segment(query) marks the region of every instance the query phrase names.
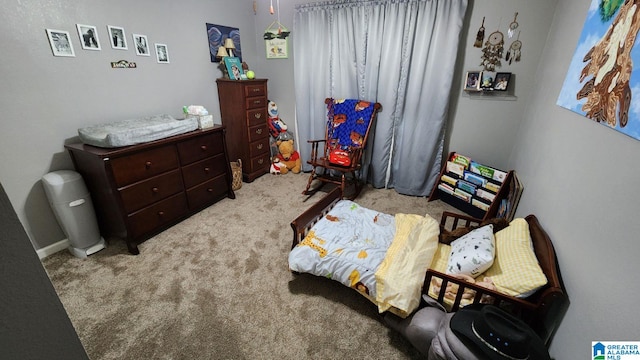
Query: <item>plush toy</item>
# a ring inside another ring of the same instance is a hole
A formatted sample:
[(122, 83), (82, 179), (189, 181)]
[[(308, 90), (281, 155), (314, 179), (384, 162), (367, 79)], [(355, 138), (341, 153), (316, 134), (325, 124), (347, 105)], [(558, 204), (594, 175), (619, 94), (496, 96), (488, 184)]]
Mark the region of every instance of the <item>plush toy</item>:
[(268, 109), (268, 116), (267, 121), (270, 134), (274, 139), (278, 139), (280, 135), (286, 133), (288, 128), (284, 121), (279, 117), (277, 104), (273, 101), (269, 101), (267, 109)]
[(276, 175), (280, 175), (282, 172), (281, 168), (286, 168), (286, 166), (282, 163), (281, 163), (279, 158), (275, 157), (277, 158), (274, 158), (270, 168), (270, 173)]
[[(471, 276), (464, 274), (448, 274), (466, 282), (472, 283), (485, 288), (496, 291), (497, 289), (490, 277), (484, 277), (481, 281), (477, 281)], [(459, 287), (457, 284), (447, 283), (445, 298), (453, 301), (457, 295)], [(442, 279), (433, 277), (431, 282), (432, 290), (437, 294), (439, 293), (442, 286)], [(465, 288), (461, 299), (472, 300), (475, 296), (477, 292), (471, 289)], [(479, 303), (490, 304), (494, 302), (494, 299), (489, 295), (483, 294)]]
[(285, 175), (289, 170), (294, 173), (299, 173), (301, 170), (301, 160), (299, 154), (294, 147), (294, 139), (288, 140), (279, 140), (276, 142), (279, 151), (276, 158), (280, 160), (278, 161), (285, 166), (280, 166), (280, 172)]

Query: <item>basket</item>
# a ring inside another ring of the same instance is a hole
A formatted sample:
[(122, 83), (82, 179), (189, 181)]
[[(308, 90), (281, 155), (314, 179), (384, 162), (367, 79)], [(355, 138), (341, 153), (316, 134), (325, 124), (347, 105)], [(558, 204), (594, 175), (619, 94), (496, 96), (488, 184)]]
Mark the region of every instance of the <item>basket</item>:
[(242, 163), (241, 159), (236, 160), (238, 161), (232, 162), (230, 164), (232, 172), (232, 190), (237, 190), (241, 188), (242, 186)]

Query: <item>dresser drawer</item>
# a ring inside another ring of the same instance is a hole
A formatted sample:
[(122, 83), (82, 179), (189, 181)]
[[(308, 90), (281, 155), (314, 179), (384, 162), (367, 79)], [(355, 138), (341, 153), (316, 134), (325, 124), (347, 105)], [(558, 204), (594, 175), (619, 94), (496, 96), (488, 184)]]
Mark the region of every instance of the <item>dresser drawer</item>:
[(252, 84), (250, 85), (245, 85), (244, 88), (244, 93), (245, 97), (251, 97), (262, 96), (266, 97), (267, 93), (267, 89), (265, 84)]
[(269, 137), (267, 137), (256, 141), (249, 144), (249, 157), (251, 157), (252, 158), (261, 154), (268, 153), (269, 151)]
[(270, 153), (266, 153), (261, 155), (251, 158), (250, 168), (249, 166), (248, 172), (255, 172), (260, 169), (267, 169), (267, 173), (270, 165)]
[(176, 170), (160, 175), (151, 178), (119, 189), (124, 207), (126, 213), (130, 213), (177, 193), (184, 189), (180, 170)]
[(228, 185), (224, 174), (222, 174), (204, 183), (187, 190), (187, 197), (190, 208), (198, 208), (206, 204), (210, 204), (214, 201), (219, 199), (228, 192)]
[(137, 238), (170, 223), (174, 220), (187, 213), (187, 200), (184, 192), (177, 194), (132, 214), (128, 215), (128, 221), (130, 232), (130, 237)]
[(188, 165), (182, 169), (185, 186), (187, 189), (192, 187), (225, 172), (228, 165), (223, 154), (220, 154), (213, 157)]
[(267, 106), (267, 98), (265, 97), (253, 97), (249, 98), (245, 98), (245, 105), (246, 109), (266, 108)]
[(177, 144), (180, 161), (183, 165), (191, 163), (212, 156), (223, 153), (224, 149), (223, 145), (222, 132), (216, 132), (214, 133), (183, 141)]
[(169, 145), (109, 160), (116, 185), (121, 187), (162, 173), (177, 168), (179, 164), (175, 146)]
[(247, 122), (249, 127), (264, 124), (268, 123), (267, 122), (267, 112), (266, 108), (258, 108), (260, 109), (255, 109), (247, 111)]
[(259, 140), (263, 138), (268, 138), (269, 135), (268, 130), (266, 123), (261, 125), (250, 127), (248, 130), (249, 143)]

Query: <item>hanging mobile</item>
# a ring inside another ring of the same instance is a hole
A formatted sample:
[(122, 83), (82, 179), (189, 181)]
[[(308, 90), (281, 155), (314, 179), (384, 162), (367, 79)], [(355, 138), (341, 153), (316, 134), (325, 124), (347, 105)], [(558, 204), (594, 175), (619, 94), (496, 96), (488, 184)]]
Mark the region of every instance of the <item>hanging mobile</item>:
[(508, 37), (511, 39), (519, 25), (517, 21), (516, 21), (518, 14), (518, 12), (516, 12), (514, 16), (514, 20), (510, 23), (508, 30)]
[(521, 53), (522, 43), (523, 42), (519, 41), (520, 31), (518, 34), (517, 40), (513, 41), (511, 45), (510, 44), (510, 48), (505, 57), (505, 60), (508, 61), (509, 65), (511, 65), (513, 61), (519, 62), (521, 59)]
[(483, 40), (484, 42), (485, 30), (484, 25), (485, 17), (483, 17), (482, 24), (477, 33), (476, 39), (474, 43), (474, 47), (481, 48), (482, 46)]

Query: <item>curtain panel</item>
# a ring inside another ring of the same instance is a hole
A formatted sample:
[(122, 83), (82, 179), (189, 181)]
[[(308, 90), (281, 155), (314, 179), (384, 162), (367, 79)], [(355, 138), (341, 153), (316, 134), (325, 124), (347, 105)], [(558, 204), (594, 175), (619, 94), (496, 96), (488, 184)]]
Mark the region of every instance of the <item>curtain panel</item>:
[[(303, 159), (309, 158), (311, 152), (306, 140), (324, 138), (326, 129), (326, 115), (325, 98), (357, 98), (381, 103), (382, 109), (371, 132), (360, 176), (366, 179), (376, 188), (388, 187), (407, 195), (428, 196), (434, 184), (441, 166), (447, 112), (460, 35), (468, 0), (392, 0), (386, 1), (336, 0), (332, 1), (295, 5), (293, 31), (294, 77), (296, 100), (296, 126), (300, 153)], [(309, 165), (305, 164), (302, 169), (310, 171)]]

